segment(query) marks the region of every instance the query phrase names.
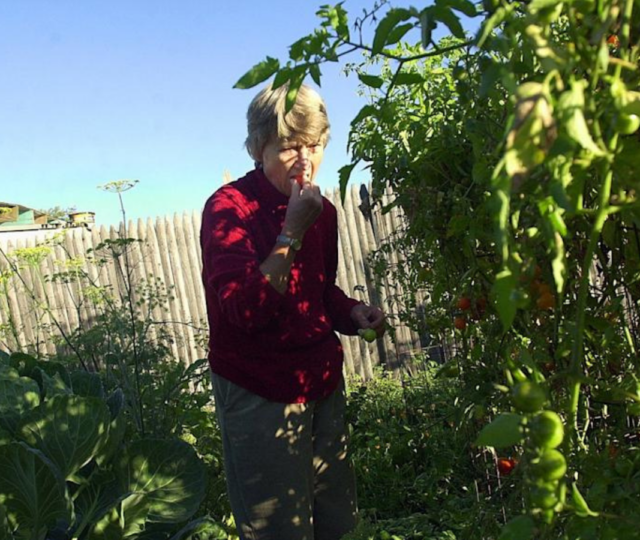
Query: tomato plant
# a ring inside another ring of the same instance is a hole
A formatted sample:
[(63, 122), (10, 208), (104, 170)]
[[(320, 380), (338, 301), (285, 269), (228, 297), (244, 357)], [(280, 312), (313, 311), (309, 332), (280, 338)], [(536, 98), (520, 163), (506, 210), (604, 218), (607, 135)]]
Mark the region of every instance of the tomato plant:
[[(481, 445), (496, 448), (516, 447), (521, 454), (516, 495), (527, 510), (524, 516), (514, 502), (503, 538), (640, 538), (640, 532), (630, 519), (640, 501), (639, 491), (624, 482), (637, 474), (631, 438), (637, 425), (636, 406), (640, 399), (638, 351), (640, 347), (640, 206), (637, 173), (640, 168), (640, 140), (636, 123), (640, 112), (640, 13), (633, 1), (483, 2), (481, 7), (464, 0), (421, 7), (371, 9), (358, 24), (377, 18), (372, 42), (366, 43), (351, 34), (344, 5), (322, 7), (320, 27), (293, 45), (286, 66), (268, 58), (240, 81), (256, 84), (274, 75), (275, 84), (290, 84), (291, 99), (307, 73), (318, 83), (321, 64), (361, 50), (365, 58), (346, 67), (362, 81), (363, 107), (353, 120), (349, 141), (352, 161), (339, 172), (344, 194), (351, 174), (360, 163), (371, 172), (371, 193), (381, 212), (401, 212), (406, 224), (375, 256), (372, 264), (381, 275), (392, 275), (405, 294), (393, 296), (393, 307), (407, 323), (428, 334), (435, 343), (454, 343), (459, 406), (486, 407), (486, 425), (478, 426)], [(476, 18), (480, 26), (473, 37), (464, 32), (461, 16)], [(452, 34), (434, 44), (433, 29), (446, 27)], [(618, 449), (617, 472), (607, 453), (613, 443)], [(468, 310), (456, 304), (463, 295), (472, 301)], [(380, 196), (390, 187), (391, 199)]]

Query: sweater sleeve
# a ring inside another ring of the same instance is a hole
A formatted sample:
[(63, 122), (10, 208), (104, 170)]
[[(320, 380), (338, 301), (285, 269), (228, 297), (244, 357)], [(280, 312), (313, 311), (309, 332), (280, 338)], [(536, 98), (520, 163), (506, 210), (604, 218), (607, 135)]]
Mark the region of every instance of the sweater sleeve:
[(328, 237), (329, 241), (326, 248), (327, 252), (327, 264), (326, 268), (327, 276), (327, 286), (325, 290), (324, 298), (325, 308), (333, 323), (334, 330), (345, 335), (356, 335), (358, 329), (352, 320), (350, 315), (353, 307), (361, 302), (347, 296), (338, 286), (336, 282), (338, 259), (338, 240), (337, 217), (335, 206), (330, 205), (331, 213), (331, 218), (329, 222), (329, 232)]
[(282, 297), (267, 280), (261, 270), (256, 244), (249, 227), (250, 212), (242, 203), (242, 196), (235, 192), (231, 193), (223, 187), (210, 198), (204, 209), (201, 236), (203, 259), (203, 273), (205, 287), (217, 297), (222, 313), (231, 323), (249, 332), (256, 331), (266, 326), (277, 314), (282, 302)]

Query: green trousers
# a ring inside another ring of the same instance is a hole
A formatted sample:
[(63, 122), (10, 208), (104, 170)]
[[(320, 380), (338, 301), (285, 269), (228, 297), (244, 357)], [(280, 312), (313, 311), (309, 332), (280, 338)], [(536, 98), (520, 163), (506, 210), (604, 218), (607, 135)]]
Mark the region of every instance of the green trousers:
[(344, 421), (345, 403), (344, 381), (333, 394), (321, 400), (304, 404), (287, 404), (268, 401), (218, 376), (212, 375), (213, 388), (216, 405), (216, 413), (223, 439), (223, 449), (228, 493), (241, 540), (338, 540), (345, 534), (355, 528), (356, 520), (355, 480), (353, 470), (347, 456), (347, 428)]

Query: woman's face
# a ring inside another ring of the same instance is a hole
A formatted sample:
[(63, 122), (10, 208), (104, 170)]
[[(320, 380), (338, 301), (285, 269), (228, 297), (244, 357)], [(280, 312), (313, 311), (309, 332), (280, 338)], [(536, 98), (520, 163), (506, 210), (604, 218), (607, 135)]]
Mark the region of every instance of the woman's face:
[(296, 178), (299, 182), (306, 181), (313, 182), (323, 159), (324, 146), (321, 142), (305, 144), (295, 139), (288, 140), (276, 139), (268, 143), (263, 150), (261, 161), (266, 178), (282, 193), (290, 197), (291, 191), (291, 179)]

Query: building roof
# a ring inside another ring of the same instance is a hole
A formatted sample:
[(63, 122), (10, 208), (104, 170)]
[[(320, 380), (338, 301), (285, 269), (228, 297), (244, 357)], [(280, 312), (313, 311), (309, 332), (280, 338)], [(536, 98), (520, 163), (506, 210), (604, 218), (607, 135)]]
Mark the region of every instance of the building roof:
[(0, 202), (0, 232), (8, 230), (21, 230), (37, 228), (47, 224), (48, 220), (47, 214), (31, 208), (18, 204), (4, 202)]

